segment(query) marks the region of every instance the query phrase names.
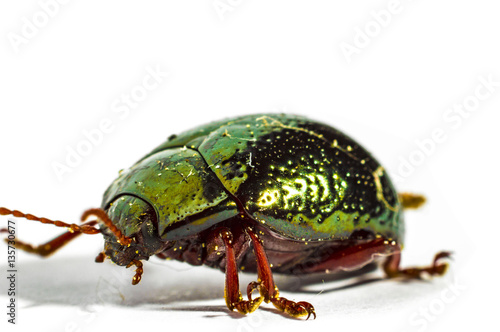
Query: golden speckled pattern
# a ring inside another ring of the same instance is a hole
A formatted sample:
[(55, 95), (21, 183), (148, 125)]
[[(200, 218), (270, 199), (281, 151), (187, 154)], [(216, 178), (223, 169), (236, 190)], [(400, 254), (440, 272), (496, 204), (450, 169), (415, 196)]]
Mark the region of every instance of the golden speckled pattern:
[(275, 114), (250, 116), (227, 123), (211, 133), (201, 144), (199, 148), (201, 154), (230, 193), (240, 200), (247, 211), (263, 224), (284, 236), (302, 241), (312, 241), (334, 239), (347, 239), (355, 230), (367, 230), (391, 239), (401, 239), (403, 232), (399, 204), (395, 191), (382, 166), (367, 152), (349, 137), (330, 127), (301, 117)]

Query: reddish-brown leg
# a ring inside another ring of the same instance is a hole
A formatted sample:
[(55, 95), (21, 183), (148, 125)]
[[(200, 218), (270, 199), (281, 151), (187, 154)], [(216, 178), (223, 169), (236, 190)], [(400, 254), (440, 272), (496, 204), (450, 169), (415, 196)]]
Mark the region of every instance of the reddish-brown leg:
[[(15, 247), (19, 249), (30, 253), (39, 255), (43, 257), (47, 257), (77, 237), (82, 234), (82, 232), (76, 231), (69, 231), (64, 233), (50, 241), (46, 243), (39, 245), (35, 246), (21, 241), (17, 239), (15, 241)], [(93, 220), (79, 226), (81, 227), (86, 226), (93, 226), (97, 224), (97, 221)], [(6, 238), (5, 241), (9, 241)]]
[(95, 261), (97, 263), (103, 263), (105, 258), (106, 258), (105, 252), (103, 252), (105, 251), (101, 252), (96, 256)]
[(399, 193), (398, 196), (401, 203), (404, 209), (416, 209), (420, 207), (426, 202), (426, 198), (422, 195), (409, 193)]
[(133, 260), (125, 267), (128, 268), (132, 266), (136, 266), (136, 272), (133, 278), (132, 279), (132, 283), (133, 285), (137, 285), (141, 280), (143, 272), (143, 263), (138, 260)]
[(401, 258), (401, 254), (399, 253), (394, 254), (388, 257), (383, 266), (385, 272), (388, 278), (398, 278), (400, 277), (410, 279), (421, 279), (424, 274), (427, 274), (431, 276), (441, 276), (445, 274), (448, 267), (447, 263), (440, 262), (441, 259), (448, 258), (451, 256), (451, 252), (440, 252), (435, 255), (432, 265), (427, 267), (417, 268), (408, 268), (402, 269), (399, 267)]
[(441, 259), (448, 258), (451, 254), (448, 252), (441, 252), (436, 255), (431, 266), (419, 268), (408, 268), (402, 269), (399, 267), (401, 258), (401, 248), (396, 242), (386, 240), (382, 238), (378, 238), (372, 241), (343, 249), (341, 250), (333, 248), (331, 253), (322, 253), (325, 257), (321, 262), (313, 264), (305, 264), (297, 266), (294, 270), (295, 273), (334, 272), (341, 270), (350, 271), (358, 269), (373, 261), (376, 256), (388, 256), (382, 266), (388, 278), (394, 278), (401, 277), (411, 279), (419, 279), (426, 273), (432, 276), (437, 275), (442, 275), (447, 271), (448, 264), (440, 262)]
[(270, 302), (281, 311), (295, 317), (307, 316), (307, 320), (312, 314), (316, 319), (315, 309), (310, 303), (302, 301), (300, 302), (295, 302), (279, 296), (279, 291), (275, 284), (269, 262), (259, 238), (257, 236), (250, 228), (245, 229), (251, 238), (254, 248), (254, 252), (257, 260), (258, 276), (258, 283), (253, 282), (248, 285), (248, 296), (251, 301), (251, 294), (254, 289), (259, 288), (261, 295), (266, 303)]
[(251, 313), (257, 309), (261, 303), (263, 299), (262, 297), (247, 301), (243, 300), (239, 287), (238, 269), (232, 242), (233, 238), (232, 234), (228, 229), (224, 228), (219, 233), (225, 244), (226, 270), (225, 292), (224, 296), (226, 301), (227, 306), (231, 311), (235, 309), (243, 314)]

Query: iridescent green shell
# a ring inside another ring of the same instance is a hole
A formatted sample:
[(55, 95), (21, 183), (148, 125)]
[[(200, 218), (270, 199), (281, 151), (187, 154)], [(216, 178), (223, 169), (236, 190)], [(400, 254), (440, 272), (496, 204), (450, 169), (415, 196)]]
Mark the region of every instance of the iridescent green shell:
[[(162, 239), (167, 240), (182, 238), (187, 234), (199, 232), (211, 226), (236, 215), (238, 211), (235, 203), (224, 190), (218, 179), (208, 167), (198, 152), (194, 150), (183, 147), (181, 148), (169, 148), (158, 152), (138, 162), (130, 169), (122, 171), (120, 175), (104, 193), (103, 208), (109, 209), (108, 215), (127, 235), (138, 231), (141, 225), (137, 223), (142, 209), (132, 209), (138, 204), (128, 200), (132, 196), (150, 204), (157, 214), (158, 232)], [(129, 209), (129, 215), (132, 221), (128, 223), (123, 223), (125, 208)], [(130, 207), (120, 203), (124, 199)]]
[(395, 190), (383, 168), (368, 152), (346, 135), (331, 127), (299, 116), (275, 114), (261, 114), (240, 117), (212, 123), (174, 136), (147, 155), (128, 171), (122, 174), (105, 193), (103, 207), (107, 208), (118, 197), (125, 194), (138, 197), (152, 205), (157, 213), (159, 234), (165, 239), (179, 238), (194, 234), (238, 214), (237, 200), (255, 220), (286, 238), (302, 241), (340, 240), (348, 238), (354, 231), (363, 230), (402, 242), (404, 230), (400, 204)]

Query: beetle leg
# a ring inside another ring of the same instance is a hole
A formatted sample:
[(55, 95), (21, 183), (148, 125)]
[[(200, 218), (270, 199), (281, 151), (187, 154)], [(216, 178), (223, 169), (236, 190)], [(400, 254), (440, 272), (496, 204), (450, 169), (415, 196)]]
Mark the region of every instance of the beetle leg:
[(95, 261), (97, 263), (103, 263), (105, 258), (106, 258), (106, 255), (104, 251), (102, 252), (101, 252), (96, 256)]
[(133, 285), (137, 285), (141, 280), (143, 272), (143, 265), (141, 261), (133, 259), (126, 267), (127, 268), (128, 268), (134, 265), (137, 267), (135, 272), (136, 272), (133, 278), (132, 279), (132, 283)]
[(250, 299), (250, 295), (248, 301), (243, 300), (239, 287), (239, 282), (237, 265), (232, 243), (232, 235), (230, 231), (226, 229), (224, 229), (219, 233), (225, 244), (226, 255), (226, 275), (224, 296), (226, 301), (227, 306), (231, 311), (235, 309), (241, 313), (244, 314), (250, 313), (256, 310), (262, 302), (263, 298), (259, 297), (253, 300)]
[[(275, 284), (269, 262), (259, 238), (257, 236), (251, 229), (247, 228), (247, 232), (251, 238), (253, 245), (257, 263), (259, 283), (253, 283), (249, 284), (248, 289), (252, 291), (258, 287), (261, 295), (266, 303), (270, 302), (279, 310), (288, 314), (293, 317), (307, 316), (306, 320), (312, 315), (316, 318), (315, 310), (312, 304), (303, 301), (299, 302), (295, 302), (279, 296), (279, 290)], [(250, 299), (250, 291), (249, 296)]]
[(426, 273), (432, 276), (441, 276), (445, 274), (449, 264), (440, 262), (442, 259), (451, 257), (451, 252), (440, 252), (435, 255), (432, 265), (427, 267), (419, 268), (409, 268), (401, 269), (399, 266), (401, 258), (401, 253), (396, 253), (388, 257), (383, 266), (383, 268), (388, 278), (396, 278), (401, 277), (409, 279), (421, 279), (423, 274)]
[[(40, 245), (32, 245), (28, 243), (23, 242), (17, 239), (14, 240), (16, 248), (30, 253), (39, 255), (43, 257), (47, 257), (77, 237), (82, 234), (82, 232), (74, 231), (68, 231), (55, 238), (50, 241)], [(83, 224), (81, 226), (91, 227), (97, 224), (97, 221), (93, 220)], [(9, 242), (8, 239), (5, 239), (6, 242)]]
[(251, 302), (252, 299), (252, 297), (251, 295), (255, 289), (262, 287), (262, 284), (263, 283), (254, 281), (254, 282), (249, 283), (247, 287), (247, 294), (248, 298)]
[(420, 207), (426, 202), (426, 198), (422, 195), (409, 193), (399, 193), (398, 196), (403, 208), (408, 209), (416, 209)]

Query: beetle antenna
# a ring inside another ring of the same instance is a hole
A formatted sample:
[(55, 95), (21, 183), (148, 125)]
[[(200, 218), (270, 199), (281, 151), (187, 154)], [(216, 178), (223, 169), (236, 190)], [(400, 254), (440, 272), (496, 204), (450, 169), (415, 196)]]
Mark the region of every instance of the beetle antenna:
[[(33, 254), (39, 255), (43, 257), (48, 257), (77, 237), (84, 233), (68, 231), (47, 242), (40, 245), (34, 245), (21, 241), (16, 238), (13, 239), (9, 238), (5, 238), (4, 241), (9, 244), (13, 244), (16, 248), (27, 252)], [(84, 224), (84, 225), (95, 226), (98, 222), (97, 220), (93, 220)], [(0, 229), (0, 233), (5, 232), (10, 232), (5, 228)]]
[(93, 208), (85, 211), (82, 215), (81, 220), (84, 221), (90, 216), (94, 216), (100, 219), (108, 228), (115, 236), (118, 240), (118, 242), (122, 245), (128, 246), (131, 242), (131, 238), (126, 236), (114, 225), (112, 221), (103, 209), (97, 208)]
[(13, 215), (14, 217), (23, 218), (30, 220), (38, 221), (45, 224), (50, 224), (54, 225), (58, 227), (67, 227), (71, 233), (75, 233), (94, 234), (101, 233), (101, 231), (90, 224), (85, 225), (69, 224), (58, 220), (54, 221), (47, 218), (39, 217), (35, 216), (31, 214), (26, 214), (20, 211), (16, 210), (10, 210), (4, 207), (0, 207), (0, 215)]

